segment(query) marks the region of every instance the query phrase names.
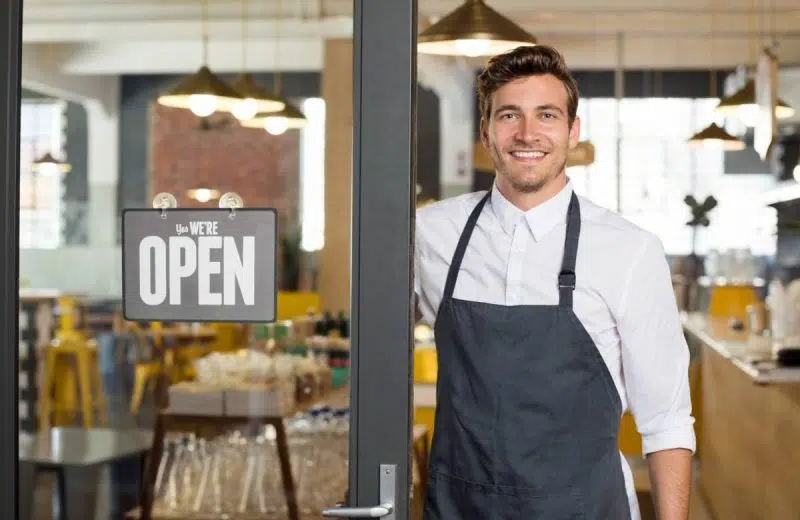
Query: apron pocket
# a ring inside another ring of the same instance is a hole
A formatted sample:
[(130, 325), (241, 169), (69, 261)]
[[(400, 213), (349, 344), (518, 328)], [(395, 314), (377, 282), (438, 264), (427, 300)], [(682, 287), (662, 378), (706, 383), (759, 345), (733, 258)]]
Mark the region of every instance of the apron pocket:
[(578, 492), (566, 491), (562, 494), (555, 494), (541, 495), (537, 494), (527, 495), (523, 494), (499, 495), (495, 495), (495, 506), (497, 511), (502, 512), (497, 516), (497, 520), (587, 520), (583, 498)]
[(579, 492), (567, 490), (560, 492), (549, 493), (532, 489), (476, 483), (439, 472), (431, 471), (424, 520), (587, 520), (584, 498)]

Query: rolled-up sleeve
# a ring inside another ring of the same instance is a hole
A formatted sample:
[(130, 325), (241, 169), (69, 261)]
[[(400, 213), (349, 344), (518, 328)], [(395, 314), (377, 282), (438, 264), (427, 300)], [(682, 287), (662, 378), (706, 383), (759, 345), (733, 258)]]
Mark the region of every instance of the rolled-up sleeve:
[(684, 336), (671, 281), (670, 271), (662, 244), (654, 235), (648, 235), (638, 252), (634, 254), (628, 278), (620, 304), (617, 323), (621, 344), (622, 365), (629, 407), (641, 434), (644, 454), (669, 449), (684, 448), (695, 452), (696, 445), (688, 376), (689, 350)]

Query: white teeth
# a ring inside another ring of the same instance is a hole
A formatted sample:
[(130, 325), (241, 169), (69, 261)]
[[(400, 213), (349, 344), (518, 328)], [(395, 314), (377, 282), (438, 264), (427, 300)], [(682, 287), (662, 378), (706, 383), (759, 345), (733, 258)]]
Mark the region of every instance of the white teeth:
[(524, 158), (539, 158), (544, 157), (545, 153), (536, 151), (530, 152), (517, 151), (512, 153), (515, 157)]

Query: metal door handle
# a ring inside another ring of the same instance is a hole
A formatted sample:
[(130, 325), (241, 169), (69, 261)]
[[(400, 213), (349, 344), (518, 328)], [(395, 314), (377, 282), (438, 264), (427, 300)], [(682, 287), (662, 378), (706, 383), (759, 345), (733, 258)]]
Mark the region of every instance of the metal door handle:
[(322, 514), (324, 517), (347, 518), (382, 518), (386, 520), (396, 520), (395, 510), (396, 496), (396, 465), (381, 465), (379, 476), (379, 495), (380, 505), (365, 507), (336, 507), (323, 510)]
[(328, 517), (351, 518), (381, 518), (386, 517), (392, 513), (394, 508), (392, 504), (382, 504), (382, 505), (370, 507), (340, 507), (323, 510), (323, 516)]

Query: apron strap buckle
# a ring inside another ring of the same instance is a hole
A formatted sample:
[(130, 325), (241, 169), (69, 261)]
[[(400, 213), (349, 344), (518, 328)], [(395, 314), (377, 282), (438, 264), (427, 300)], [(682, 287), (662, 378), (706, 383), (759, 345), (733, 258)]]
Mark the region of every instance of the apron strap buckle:
[(575, 289), (576, 285), (576, 275), (574, 271), (565, 271), (560, 272), (558, 281), (560, 289)]

